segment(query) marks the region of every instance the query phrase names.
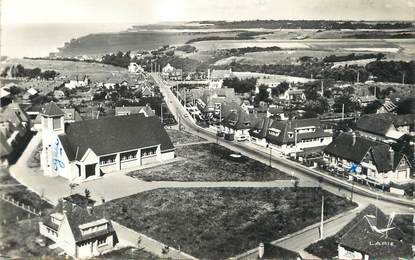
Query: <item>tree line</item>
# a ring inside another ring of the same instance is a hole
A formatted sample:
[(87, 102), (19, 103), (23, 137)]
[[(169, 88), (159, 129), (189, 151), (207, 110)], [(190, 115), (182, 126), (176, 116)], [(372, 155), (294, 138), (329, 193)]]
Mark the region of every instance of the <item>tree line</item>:
[(59, 73), (53, 70), (47, 70), (43, 71), (39, 68), (38, 67), (33, 69), (23, 68), (25, 67), (20, 64), (19, 64), (15, 66), (14, 65), (5, 67), (0, 74), (1, 77), (8, 77), (6, 76), (15, 77), (26, 77), (32, 79), (32, 78), (49, 79), (54, 79)]

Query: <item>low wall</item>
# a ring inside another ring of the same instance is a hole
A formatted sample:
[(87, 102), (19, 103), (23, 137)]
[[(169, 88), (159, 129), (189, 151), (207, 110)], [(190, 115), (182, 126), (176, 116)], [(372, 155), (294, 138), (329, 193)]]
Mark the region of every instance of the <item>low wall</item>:
[(166, 254), (161, 253), (166, 246), (166, 245), (145, 235), (128, 228), (116, 222), (111, 221), (114, 229), (120, 242), (130, 246), (143, 248), (144, 250), (163, 258), (178, 259), (188, 259), (196, 260), (198, 259), (178, 250), (170, 246)]

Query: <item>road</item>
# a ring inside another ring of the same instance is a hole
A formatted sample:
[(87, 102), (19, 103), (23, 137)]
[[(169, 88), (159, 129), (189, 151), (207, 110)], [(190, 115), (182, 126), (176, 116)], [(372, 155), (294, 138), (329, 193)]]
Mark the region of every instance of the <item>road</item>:
[[(309, 182), (313, 181), (318, 183), (322, 177), (321, 187), (326, 190), (339, 196), (345, 196), (350, 198), (353, 190), (353, 200), (361, 205), (366, 205), (373, 204), (383, 209), (387, 213), (415, 213), (411, 207), (415, 207), (415, 202), (393, 197), (383, 194), (374, 192), (351, 184), (346, 181), (341, 180), (334, 177), (323, 174), (304, 166), (286, 159), (282, 157), (278, 157), (274, 155), (271, 160), (272, 166), (293, 175), (301, 180)], [(164, 95), (167, 105), (170, 110), (177, 118), (181, 126), (185, 127), (186, 131), (191, 132), (215, 143), (217, 139), (215, 132), (204, 129), (195, 125), (193, 119), (180, 103), (170, 90), (169, 86), (163, 81), (157, 73), (151, 73), (152, 76), (156, 83), (160, 86), (160, 90)], [(219, 144), (227, 148), (241, 153), (252, 158), (267, 164), (270, 162), (268, 150), (252, 144), (246, 143), (231, 142), (220, 138)]]

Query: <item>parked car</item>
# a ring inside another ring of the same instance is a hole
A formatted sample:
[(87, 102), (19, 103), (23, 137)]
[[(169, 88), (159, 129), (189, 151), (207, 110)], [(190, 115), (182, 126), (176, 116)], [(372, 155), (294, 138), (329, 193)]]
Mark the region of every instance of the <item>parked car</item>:
[(248, 140), (247, 136), (239, 136), (235, 138), (237, 140), (235, 141), (241, 142), (248, 141)]

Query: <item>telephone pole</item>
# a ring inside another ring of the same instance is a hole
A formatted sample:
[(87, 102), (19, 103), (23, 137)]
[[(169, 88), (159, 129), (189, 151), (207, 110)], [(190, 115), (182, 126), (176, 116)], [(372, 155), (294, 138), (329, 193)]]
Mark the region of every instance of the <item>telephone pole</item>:
[(321, 217), (320, 232), (320, 240), (324, 239), (324, 232), (323, 228), (324, 222), (324, 195), (322, 195), (322, 200), (321, 213)]

